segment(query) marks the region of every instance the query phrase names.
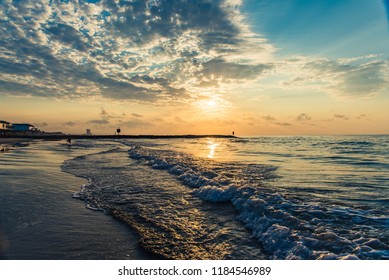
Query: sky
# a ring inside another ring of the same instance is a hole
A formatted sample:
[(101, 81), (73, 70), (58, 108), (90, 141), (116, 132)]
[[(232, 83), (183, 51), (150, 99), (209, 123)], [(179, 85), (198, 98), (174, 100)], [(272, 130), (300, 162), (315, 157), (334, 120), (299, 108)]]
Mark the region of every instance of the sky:
[(67, 133), (84, 133), (87, 128), (95, 134), (114, 134), (118, 127), (125, 134), (216, 134), (255, 135), (376, 134), (388, 134), (389, 127), (389, 0), (383, 0), (245, 0), (67, 0), (0, 0), (0, 119), (15, 123), (30, 123), (45, 131), (61, 131)]

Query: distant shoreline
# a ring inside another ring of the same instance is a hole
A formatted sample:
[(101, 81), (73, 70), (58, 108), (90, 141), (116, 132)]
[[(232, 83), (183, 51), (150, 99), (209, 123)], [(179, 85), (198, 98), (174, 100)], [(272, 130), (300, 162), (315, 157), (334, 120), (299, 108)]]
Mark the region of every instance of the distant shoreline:
[[(0, 142), (6, 141), (6, 139), (12, 140), (21, 139), (26, 140), (24, 139), (58, 140), (62, 140), (70, 138), (73, 139), (174, 139), (181, 138), (185, 139), (206, 138), (237, 138), (236, 136), (228, 135), (189, 135), (191, 134), (185, 135), (79, 135), (66, 134), (62, 135), (25, 135), (21, 136), (17, 135), (4, 135), (0, 136)], [(8, 142), (14, 142), (13, 140)]]

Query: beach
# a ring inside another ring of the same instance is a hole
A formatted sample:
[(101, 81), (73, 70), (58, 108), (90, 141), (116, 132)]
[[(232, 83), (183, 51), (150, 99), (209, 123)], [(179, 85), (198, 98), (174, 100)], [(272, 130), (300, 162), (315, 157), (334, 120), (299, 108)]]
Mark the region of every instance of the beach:
[(9, 150), (12, 146), (17, 145), (23, 142), (33, 141), (34, 140), (23, 138), (0, 138), (0, 151), (4, 151)]
[(0, 155), (0, 203), (2, 207), (0, 214), (0, 257), (6, 259), (148, 259), (153, 257), (139, 247), (137, 234), (130, 231), (127, 226), (102, 213), (86, 209), (83, 201), (72, 199), (72, 193), (88, 181), (60, 171), (60, 165), (64, 160), (84, 152), (71, 151), (59, 141), (35, 141), (28, 146), (24, 145), (12, 148), (12, 146), (21, 142), (26, 143), (24, 139), (1, 139), (2, 143), (11, 149)]

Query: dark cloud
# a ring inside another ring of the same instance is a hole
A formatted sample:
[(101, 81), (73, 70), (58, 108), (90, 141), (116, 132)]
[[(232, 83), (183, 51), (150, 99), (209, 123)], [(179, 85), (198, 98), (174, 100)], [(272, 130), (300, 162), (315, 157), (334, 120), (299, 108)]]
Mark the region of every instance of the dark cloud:
[(142, 0), (127, 2), (121, 1), (117, 4), (112, 1), (108, 0), (103, 2), (106, 11), (113, 15), (112, 20), (106, 28), (111, 32), (123, 37), (130, 38), (132, 42), (137, 45), (146, 44), (156, 38), (162, 37), (175, 39), (186, 32), (199, 32), (201, 37), (202, 45), (206, 50), (215, 49), (217, 50), (224, 49), (229, 45), (236, 45), (240, 40), (238, 36), (240, 32), (239, 28), (231, 20), (229, 10), (223, 7), (224, 1), (220, 0), (170, 1), (172, 0), (146, 1)]
[(304, 113), (301, 113), (301, 114), (297, 116), (296, 120), (300, 122), (306, 121), (310, 121), (311, 119), (311, 117)]
[(269, 70), (272, 68), (270, 65), (264, 64), (251, 65), (247, 64), (243, 64), (227, 62), (220, 58), (218, 58), (207, 62), (203, 64), (203, 70), (200, 72), (207, 77), (211, 77), (212, 76), (217, 79), (219, 78), (223, 78), (227, 80), (249, 80), (254, 79), (261, 75), (264, 71)]
[(132, 113), (132, 116), (139, 118), (144, 117), (141, 115), (136, 113)]
[(76, 49), (80, 51), (85, 51), (92, 46), (87, 44), (86, 40), (89, 39), (89, 36), (86, 36), (71, 26), (64, 24), (59, 23), (55, 23), (49, 26), (44, 30), (50, 35), (49, 38), (58, 41), (72, 48)]

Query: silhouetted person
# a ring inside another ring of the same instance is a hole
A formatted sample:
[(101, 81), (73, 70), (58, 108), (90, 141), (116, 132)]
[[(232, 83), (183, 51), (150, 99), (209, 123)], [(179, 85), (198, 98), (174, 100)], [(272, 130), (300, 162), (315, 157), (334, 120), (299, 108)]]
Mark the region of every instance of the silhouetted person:
[(232, 136), (234, 136), (234, 131), (232, 131)]
[(67, 141), (68, 144), (71, 144), (71, 138), (68, 138)]

